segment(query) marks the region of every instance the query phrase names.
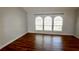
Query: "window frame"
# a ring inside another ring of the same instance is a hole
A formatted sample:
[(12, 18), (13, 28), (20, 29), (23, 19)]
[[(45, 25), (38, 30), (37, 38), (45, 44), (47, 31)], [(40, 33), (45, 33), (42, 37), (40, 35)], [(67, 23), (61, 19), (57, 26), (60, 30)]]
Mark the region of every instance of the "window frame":
[(53, 19), (50, 15), (46, 15), (43, 20), (44, 20), (43, 24), (45, 21), (45, 18), (48, 17), (50, 17), (52, 21), (52, 24), (50, 25), (46, 25), (44, 24), (43, 27), (47, 26), (51, 26), (52, 27), (51, 30), (47, 30), (43, 29), (45, 31), (52, 31), (53, 26), (52, 28), (53, 24)]
[[(35, 24), (34, 28), (35, 26), (35, 31), (43, 31), (43, 25), (36, 25), (36, 19), (37, 17), (41, 17), (42, 18), (42, 22), (43, 24), (43, 20), (42, 16), (37, 16), (33, 19), (35, 19)], [(42, 26), (42, 30), (36, 30), (36, 26)]]
[[(63, 19), (64, 21), (63, 16), (59, 15), (56, 15), (53, 19), (53, 29), (51, 29), (55, 32), (62, 32), (63, 30)], [(54, 20), (57, 16), (58, 18), (58, 16), (62, 18), (62, 25), (56, 25), (54, 24)], [(62, 29), (58, 31), (59, 30), (54, 30), (54, 26), (62, 26)]]
[[(64, 15), (60, 14), (61, 15), (38, 15), (34, 16), (34, 21), (36, 17), (40, 16), (41, 17), (43, 21), (43, 26), (42, 24), (43, 28), (42, 30), (36, 30), (36, 25), (33, 26), (35, 27), (34, 30), (38, 32), (44, 32), (42, 31), (47, 32), (62, 32), (63, 31), (63, 27), (64, 23), (63, 25), (64, 19)], [(54, 18), (57, 17), (58, 16), (62, 17), (63, 21), (62, 22), (62, 30), (61, 31), (57, 31), (53, 30), (54, 26)], [(52, 24), (51, 27), (52, 25), (52, 30), (44, 30), (44, 19), (46, 16), (50, 16), (52, 19)], [(34, 24), (35, 24), (35, 23), (34, 22)]]

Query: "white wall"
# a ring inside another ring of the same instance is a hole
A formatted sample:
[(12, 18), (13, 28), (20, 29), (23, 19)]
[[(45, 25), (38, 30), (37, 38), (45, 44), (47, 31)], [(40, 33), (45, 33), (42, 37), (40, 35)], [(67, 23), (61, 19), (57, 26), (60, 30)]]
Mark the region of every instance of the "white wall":
[(1, 11), (0, 16), (0, 47), (2, 47), (9, 42), (14, 40), (24, 34), (27, 33), (27, 29), (28, 31), (27, 26), (27, 16), (25, 11), (21, 8), (13, 8), (15, 7), (11, 8), (12, 7), (8, 8), (10, 7), (6, 8), (8, 7), (4, 8), (0, 8), (0, 13)]
[(64, 34), (70, 34), (68, 35), (74, 34), (74, 26), (75, 22), (74, 24), (75, 18), (75, 11), (74, 10), (76, 9), (72, 8), (58, 8), (54, 7), (48, 8), (50, 7), (47, 8), (43, 7), (45, 8), (40, 8), (42, 7), (38, 8), (32, 7), (34, 8), (24, 8), (28, 13), (27, 17), (28, 15), (28, 32), (37, 32), (35, 30), (35, 26), (33, 25), (35, 25), (34, 21), (35, 23), (34, 19), (34, 15), (33, 14), (46, 13), (64, 13), (64, 18), (63, 31), (61, 32), (42, 32), (45, 33), (51, 33)]
[(4, 37), (3, 34), (3, 25), (2, 14), (2, 10), (0, 8), (0, 45), (2, 44), (1, 40), (2, 42)]
[(78, 39), (79, 37), (79, 8), (76, 13), (77, 13), (76, 23), (75, 23), (76, 25), (75, 28), (76, 26), (75, 31), (75, 35)]

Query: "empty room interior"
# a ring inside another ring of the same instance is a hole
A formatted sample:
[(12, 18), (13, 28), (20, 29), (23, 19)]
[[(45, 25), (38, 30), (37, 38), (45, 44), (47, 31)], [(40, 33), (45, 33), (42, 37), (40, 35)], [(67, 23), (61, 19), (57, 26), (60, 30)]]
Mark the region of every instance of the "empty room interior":
[(79, 8), (77, 7), (0, 7), (0, 51), (79, 51)]

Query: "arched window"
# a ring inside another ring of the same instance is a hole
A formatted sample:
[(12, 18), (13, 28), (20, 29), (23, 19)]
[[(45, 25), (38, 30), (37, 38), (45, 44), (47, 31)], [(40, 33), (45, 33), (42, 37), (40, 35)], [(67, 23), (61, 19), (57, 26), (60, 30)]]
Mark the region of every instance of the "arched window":
[(35, 19), (35, 30), (43, 30), (43, 20), (41, 16), (37, 16)]
[(62, 31), (63, 22), (63, 18), (61, 16), (57, 16), (54, 18), (54, 22), (53, 31)]
[(44, 30), (48, 31), (52, 31), (52, 17), (50, 16), (46, 16), (44, 19)]

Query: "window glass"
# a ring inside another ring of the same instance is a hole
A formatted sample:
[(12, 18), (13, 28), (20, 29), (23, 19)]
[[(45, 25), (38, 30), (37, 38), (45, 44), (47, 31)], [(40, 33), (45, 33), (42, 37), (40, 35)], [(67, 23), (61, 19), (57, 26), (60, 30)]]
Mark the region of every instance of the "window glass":
[(47, 15), (44, 19), (44, 30), (48, 31), (52, 31), (52, 17), (48, 16)]
[(56, 31), (62, 31), (63, 22), (63, 18), (60, 16), (56, 16), (54, 19), (54, 23), (53, 30)]
[(35, 29), (38, 30), (43, 30), (43, 21), (42, 17), (39, 16), (35, 18)]

